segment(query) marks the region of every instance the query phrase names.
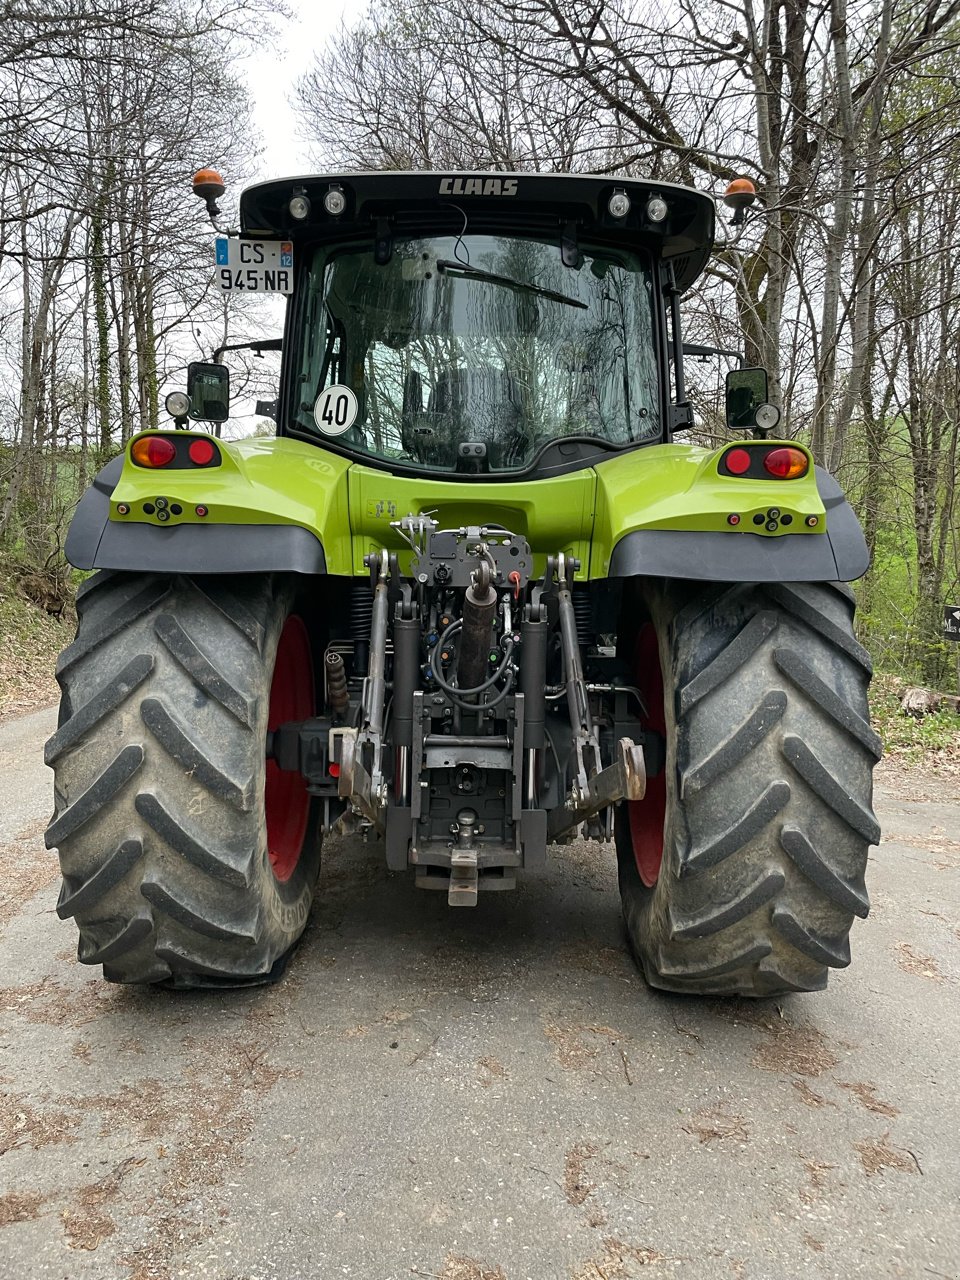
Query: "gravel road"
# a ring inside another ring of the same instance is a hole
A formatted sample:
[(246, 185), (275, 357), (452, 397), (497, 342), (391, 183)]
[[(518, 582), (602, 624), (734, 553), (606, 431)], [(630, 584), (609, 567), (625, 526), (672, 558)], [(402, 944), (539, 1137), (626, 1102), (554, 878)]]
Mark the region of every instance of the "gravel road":
[(833, 977), (827, 993), (756, 1003), (664, 997), (646, 989), (624, 948), (612, 851), (584, 844), (557, 851), (545, 873), (528, 876), (515, 894), (489, 895), (475, 911), (457, 911), (382, 868), (377, 846), (345, 841), (327, 848), (317, 907), (305, 939), (279, 986), (238, 993), (187, 994), (112, 987), (75, 962), (75, 927), (56, 918), (57, 868), (41, 841), (52, 798), (41, 749), (56, 713), (43, 710), (0, 727), (0, 1278), (276, 1280), (353, 1276), (368, 1280), (626, 1280), (662, 1276), (779, 1280), (789, 1277), (960, 1277), (960, 786), (882, 766), (877, 807), (886, 835), (867, 872), (874, 911), (853, 930), (853, 966)]

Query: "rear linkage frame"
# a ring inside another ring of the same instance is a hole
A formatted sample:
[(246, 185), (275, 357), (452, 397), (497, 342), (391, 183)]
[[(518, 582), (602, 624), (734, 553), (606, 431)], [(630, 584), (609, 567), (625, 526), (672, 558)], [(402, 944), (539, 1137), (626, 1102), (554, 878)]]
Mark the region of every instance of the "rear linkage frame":
[[(648, 763), (660, 768), (662, 742), (645, 742), (638, 717), (638, 691), (618, 681), (586, 683), (573, 598), (573, 580), (580, 563), (562, 553), (548, 557), (542, 578), (532, 580), (533, 553), (525, 539), (496, 525), (441, 530), (429, 515), (408, 516), (391, 524), (414, 552), (409, 576), (400, 572), (397, 556), (384, 549), (365, 558), (372, 594), (369, 645), (333, 638), (323, 654), (326, 715), (280, 726), (268, 736), (267, 753), (281, 769), (299, 772), (324, 806), (322, 822), (326, 829), (371, 831), (384, 838), (389, 869), (415, 868), (418, 887), (446, 889), (450, 906), (475, 906), (479, 889), (514, 888), (517, 869), (544, 865), (547, 843), (574, 838), (582, 826), (591, 839), (611, 839), (614, 804), (643, 799)], [(566, 724), (556, 704), (566, 701)]]

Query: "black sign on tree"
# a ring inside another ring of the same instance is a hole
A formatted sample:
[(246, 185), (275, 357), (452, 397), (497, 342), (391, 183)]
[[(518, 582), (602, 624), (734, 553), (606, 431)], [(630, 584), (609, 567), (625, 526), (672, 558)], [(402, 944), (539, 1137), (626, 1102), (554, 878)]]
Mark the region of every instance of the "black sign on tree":
[[(955, 605), (951, 606), (944, 606), (944, 621), (943, 634), (945, 639), (960, 642), (960, 606)], [(957, 649), (957, 690), (960, 694), (960, 649)], [(960, 710), (960, 702), (957, 709)]]

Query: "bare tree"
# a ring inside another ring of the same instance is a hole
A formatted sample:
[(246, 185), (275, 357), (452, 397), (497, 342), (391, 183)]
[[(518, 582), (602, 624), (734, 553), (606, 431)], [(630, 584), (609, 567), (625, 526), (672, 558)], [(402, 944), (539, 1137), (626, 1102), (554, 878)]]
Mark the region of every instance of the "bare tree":
[(954, 381), (960, 154), (960, 0), (730, 0), (708, 7), (686, 0), (417, 0), (400, 15), (380, 4), (341, 30), (297, 89), (305, 128), (322, 166), (565, 169), (647, 175), (721, 190), (733, 176), (750, 176), (758, 187), (760, 201), (736, 247), (721, 245), (687, 313), (695, 333), (724, 347), (741, 340), (747, 361), (768, 368), (789, 434), (807, 435), (820, 461), (841, 474), (861, 504), (871, 549), (886, 536), (892, 501), (910, 542), (900, 549), (906, 563), (915, 564), (916, 626), (930, 635), (938, 597), (956, 574), (957, 402)]
[(187, 191), (190, 172), (214, 158), (239, 177), (247, 161), (248, 98), (232, 70), (244, 17), (269, 18), (271, 0), (207, 0), (170, 6), (157, 0), (52, 0), (4, 5), (0, 36), (0, 98), (13, 107), (0, 111), (0, 151), (5, 177), (0, 187), (0, 307), (20, 328), (19, 395), (15, 412), (1, 427), (7, 445), (0, 474), (0, 537), (36, 558), (61, 536), (46, 517), (70, 502), (72, 485), (63, 483), (72, 466), (79, 492), (88, 477), (87, 453), (95, 447), (94, 467), (140, 428), (157, 424), (159, 388), (170, 365), (183, 362), (183, 335), (216, 316), (221, 304), (211, 293), (209, 231)]

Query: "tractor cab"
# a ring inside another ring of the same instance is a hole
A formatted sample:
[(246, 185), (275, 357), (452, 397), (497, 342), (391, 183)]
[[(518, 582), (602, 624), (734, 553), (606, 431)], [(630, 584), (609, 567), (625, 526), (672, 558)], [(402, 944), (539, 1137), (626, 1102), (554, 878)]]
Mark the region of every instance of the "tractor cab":
[[(571, 453), (560, 442), (577, 442), (576, 465), (669, 438), (688, 412), (672, 383), (666, 336), (676, 321), (672, 301), (700, 273), (712, 246), (714, 208), (711, 199), (681, 187), (619, 180), (542, 175), (447, 178), (434, 174), (392, 173), (296, 179), (259, 185), (243, 193), (237, 255), (255, 256), (259, 236), (287, 243), (293, 266), (277, 431), (390, 471), (513, 478), (555, 471)], [(244, 268), (221, 267), (221, 285), (246, 287)]]

